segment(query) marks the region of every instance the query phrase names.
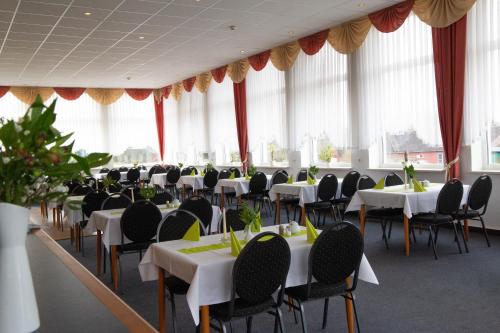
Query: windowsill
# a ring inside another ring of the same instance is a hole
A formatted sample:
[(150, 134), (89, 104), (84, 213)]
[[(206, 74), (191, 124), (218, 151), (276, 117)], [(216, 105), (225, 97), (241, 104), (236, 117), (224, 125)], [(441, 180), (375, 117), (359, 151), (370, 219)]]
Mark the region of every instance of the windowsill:
[(470, 173), (481, 174), (500, 174), (500, 170), (496, 169), (477, 169), (475, 170), (471, 170)]
[[(352, 166), (333, 166), (325, 167), (317, 166), (321, 172), (321, 170), (352, 170)], [(303, 166), (302, 169), (307, 169), (310, 167), (306, 166)]]
[(289, 165), (259, 165), (255, 164), (253, 165), (257, 168), (275, 169), (284, 169), (289, 168)]
[[(374, 167), (366, 169), (369, 171), (402, 171), (402, 168), (398, 168), (394, 167), (393, 168), (389, 167)], [(425, 172), (434, 173), (432, 172), (439, 173), (443, 172), (446, 170), (443, 168), (438, 169), (426, 168), (415, 168), (415, 171), (421, 172)]]

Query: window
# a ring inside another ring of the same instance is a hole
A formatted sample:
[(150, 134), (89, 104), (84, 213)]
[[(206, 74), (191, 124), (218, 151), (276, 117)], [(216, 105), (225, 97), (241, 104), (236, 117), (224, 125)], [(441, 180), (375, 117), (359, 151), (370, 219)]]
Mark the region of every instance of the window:
[(467, 42), (468, 46), (466, 58), (467, 62), (465, 97), (464, 132), (465, 144), (471, 145), (473, 155), (479, 157), (473, 159), (473, 169), (500, 169), (500, 113), (499, 108), (500, 100), (500, 3), (496, 0), (483, 0), (477, 2), (468, 15), (467, 30)]
[(382, 33), (375, 29), (371, 29), (363, 45), (356, 53), (358, 101), (359, 115), (359, 134), (360, 148), (370, 150), (370, 167), (400, 167), (406, 151), (415, 167), (435, 168), (442, 167), (442, 160), (438, 159), (443, 152), (440, 130), (435, 85), (431, 27), (420, 21), (414, 14), (410, 14), (406, 21), (397, 31), (387, 34)]
[(326, 44), (316, 55), (310, 56), (300, 53), (294, 65), (287, 73), (287, 90), (289, 105), (289, 122), (288, 127), (290, 144), (290, 148), (301, 152), (301, 165), (306, 167), (312, 164), (325, 167), (349, 166), (351, 161), (351, 122), (349, 108), (348, 70), (348, 57), (339, 53)]
[(179, 149), (179, 137), (178, 130), (179, 126), (178, 121), (178, 103), (172, 95), (168, 99), (163, 99), (164, 105), (164, 159), (167, 164), (177, 164), (182, 161), (176, 157), (180, 154)]
[(207, 92), (208, 119), (209, 146), (211, 153), (211, 161), (218, 165), (240, 164), (239, 150), (238, 147), (236, 123), (233, 89), (233, 84), (230, 78), (226, 76), (223, 82), (219, 83), (212, 81)]
[(4, 96), (0, 98), (0, 118), (4, 118), (8, 120), (12, 119), (16, 120), (24, 115), (27, 110), (29, 106), (21, 101), (10, 92), (7, 92)]
[(248, 135), (249, 137), (249, 148), (252, 155), (252, 163), (258, 166), (274, 165), (287, 166), (286, 121), (285, 77), (284, 72), (277, 70), (269, 61), (267, 65), (263, 70), (257, 72), (250, 68), (246, 78), (247, 106)]

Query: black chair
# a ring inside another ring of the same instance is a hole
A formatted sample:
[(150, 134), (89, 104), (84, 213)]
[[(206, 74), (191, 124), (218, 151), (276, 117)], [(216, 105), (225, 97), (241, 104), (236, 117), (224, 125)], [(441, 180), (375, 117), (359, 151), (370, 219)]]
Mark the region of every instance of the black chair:
[(181, 173), (181, 175), (191, 175), (191, 174), (194, 170), (194, 172), (197, 176), (198, 172), (198, 171), (196, 167), (192, 166), (187, 166), (189, 167), (184, 168)]
[(333, 202), (335, 198), (338, 186), (338, 181), (337, 177), (333, 174), (327, 174), (322, 177), (319, 183), (316, 193), (316, 200), (315, 202), (304, 204), (307, 211), (312, 210), (314, 218), (314, 224), (318, 227), (320, 220), (322, 211), (325, 211), (323, 218), (323, 224), (325, 224), (327, 212), (331, 214), (333, 220), (335, 221), (337, 218), (335, 214)]
[(228, 169), (223, 169), (219, 172), (218, 179), (228, 179), (230, 177), (231, 173)]
[[(200, 220), (200, 218), (191, 212), (182, 209), (178, 209), (169, 213), (163, 218), (158, 227), (156, 237), (157, 242), (171, 241), (181, 239), (196, 220)], [(173, 275), (170, 275), (165, 278), (165, 286), (168, 291), (168, 297), (171, 303), (172, 315), (173, 333), (177, 332), (177, 324), (175, 300), (175, 295), (185, 295), (190, 287), (189, 283)], [(202, 236), (205, 235), (203, 228), (200, 228), (200, 232)]]
[[(289, 212), (289, 207), (293, 207), (294, 211), (294, 221), (296, 217), (296, 212), (298, 207), (299, 201), (298, 197), (286, 195), (282, 195), (280, 198), (280, 207), (286, 209), (287, 221), (291, 220), (290, 219)], [(287, 173), (282, 172), (283, 170), (274, 173), (271, 179), (271, 187), (277, 184), (287, 183), (288, 179)], [(275, 224), (279, 224), (277, 220), (277, 210), (275, 210), (275, 216), (274, 218)]]
[(109, 195), (103, 191), (95, 191), (97, 192), (92, 191), (85, 195), (83, 199), (82, 206), (82, 221), (79, 222), (79, 230), (80, 242), (81, 246), (80, 247), (82, 255), (84, 257), (84, 235), (83, 230), (87, 225), (92, 212), (96, 211), (101, 210), (102, 203), (107, 199)]
[(340, 197), (335, 199), (333, 203), (340, 215), (342, 220), (344, 219), (345, 210), (349, 203), (352, 197), (355, 193), (357, 189), (357, 184), (360, 177), (360, 173), (356, 171), (350, 171), (343, 179), (341, 186), (341, 190)]
[(279, 169), (275, 171), (272, 176), (274, 177), (276, 174), (281, 173), (287, 176), (288, 176), (288, 172), (284, 169)]
[(86, 185), (87, 185), (94, 189), (96, 188), (96, 184), (97, 182), (96, 178), (95, 178), (91, 176), (86, 176), (84, 179), (83, 183)]
[(120, 166), (118, 170), (121, 172), (127, 172), (129, 169), (126, 167), (122, 166), (121, 168)]
[[(299, 310), (300, 314), (303, 332), (307, 332), (307, 327), (303, 303), (311, 300), (324, 299), (323, 330), (327, 324), (329, 298), (339, 296), (352, 301), (358, 332), (360, 332), (359, 323), (353, 293), (357, 286), (360, 263), (363, 255), (364, 247), (363, 237), (358, 229), (349, 222), (340, 222), (328, 226), (318, 237), (313, 244), (309, 255), (307, 284), (299, 286), (287, 288), (284, 293), (292, 299), (288, 303), (293, 309), (296, 321), (295, 311)], [(352, 274), (352, 283), (347, 281)]]
[(162, 205), (166, 204), (167, 200), (168, 202), (172, 202), (174, 199), (172, 195), (164, 189), (159, 187), (155, 186), (156, 190), (155, 196), (150, 200), (157, 205)]
[(122, 191), (122, 185), (119, 183), (112, 183), (114, 184), (110, 184), (107, 189), (109, 193), (117, 193)]
[[(461, 228), (463, 228), (461, 221), (472, 220), (480, 221), (482, 227), (483, 233), (489, 248), (491, 246), (485, 226), (483, 216), (485, 215), (492, 190), (492, 178), (488, 175), (481, 175), (472, 185), (468, 193), (467, 204), (464, 209), (459, 210), (455, 217), (460, 225)], [(466, 251), (468, 252), (468, 246), (466, 241), (465, 244)], [(466, 226), (466, 235), (468, 235), (468, 226)]]
[(213, 209), (211, 204), (208, 200), (201, 196), (192, 196), (180, 204), (179, 209), (188, 211), (199, 217), (202, 224), (202, 226), (205, 230), (205, 234), (211, 234), (211, 225), (213, 214)]
[[(455, 235), (455, 239), (459, 252), (462, 253), (457, 231), (457, 227), (455, 222), (455, 218), (460, 208), (460, 204), (463, 196), (463, 185), (459, 180), (454, 179), (447, 182), (440, 191), (437, 199), (436, 210), (432, 213), (424, 213), (413, 215), (410, 221), (410, 224), (426, 225), (429, 229), (429, 240), (428, 245), (432, 244), (435, 259), (438, 259), (436, 246), (439, 229), (440, 226), (452, 224)], [(462, 227), (459, 228), (463, 240), (465, 244), (465, 238)]]
[(235, 176), (235, 178), (239, 178), (241, 177), (241, 173), (240, 169), (239, 169), (235, 167), (230, 167), (229, 170), (230, 174), (234, 172)]
[(130, 184), (137, 184), (140, 179), (140, 170), (137, 168), (132, 168), (127, 171), (127, 182)]
[(84, 196), (91, 192), (93, 192), (93, 190), (90, 186), (86, 185), (77, 185), (77, 186), (73, 188), (70, 194), (72, 196)]
[(256, 172), (251, 178), (249, 184), (249, 192), (241, 195), (241, 198), (245, 200), (252, 200), (254, 209), (256, 206), (257, 202), (259, 202), (259, 208), (262, 208), (266, 202), (268, 203), (269, 215), (272, 216), (272, 210), (269, 198), (266, 196), (267, 190), (266, 192), (267, 182), (267, 177), (264, 173), (260, 172)]
[(385, 186), (392, 186), (403, 185), (404, 183), (404, 182), (399, 175), (395, 174), (394, 172), (390, 172), (385, 178), (384, 183)]
[[(290, 248), (284, 238), (272, 232), (264, 232), (253, 238), (241, 251), (234, 264), (232, 274), (231, 298), (228, 302), (210, 305), (210, 313), (213, 319), (217, 321), (222, 332), (226, 332), (225, 323), (230, 321), (234, 318), (246, 317), (247, 332), (251, 332), (253, 316), (263, 313), (268, 313), (275, 317), (274, 331), (276, 332), (278, 325), (283, 333), (285, 329), (280, 307), (283, 302), (284, 290), (291, 259)], [(272, 295), (277, 291), (276, 301)]]
[[(129, 186), (121, 189), (120, 192), (121, 193), (127, 196), (131, 199), (133, 198), (134, 200), (132, 201), (144, 200), (145, 198), (141, 195), (140, 190), (140, 188), (135, 186)], [(133, 191), (133, 195), (132, 197), (132, 193)]]
[(70, 181), (67, 181), (62, 184), (68, 188), (67, 194), (68, 193), (70, 196), (71, 194), (75, 188), (82, 185), (79, 180), (74, 179)]
[(210, 194), (211, 200), (211, 204), (213, 204), (214, 194), (214, 189), (217, 183), (218, 179), (218, 171), (215, 169), (211, 169), (206, 171), (203, 179), (203, 189), (199, 190), (197, 190), (205, 196), (205, 199), (208, 194)]
[[(235, 231), (245, 230), (246, 224), (241, 220), (240, 215), (241, 211), (240, 210), (232, 209), (227, 209), (226, 212), (226, 222), (227, 232), (229, 232), (231, 228)], [(223, 233), (222, 219), (219, 224), (219, 233)]]
[(171, 192), (174, 197), (178, 195), (177, 186), (176, 184), (180, 178), (181, 174), (181, 169), (175, 166), (167, 171), (166, 174), (166, 183), (165, 188), (171, 191)]
[[(224, 179), (228, 179), (230, 177), (231, 173), (231, 169), (223, 169), (219, 172), (218, 176), (218, 180)], [(235, 198), (235, 193), (233, 192), (225, 191), (225, 196), (227, 200), (226, 201), (230, 204), (232, 204), (232, 198)], [(216, 200), (220, 194), (218, 193), (214, 193)], [(239, 173), (239, 171), (237, 168), (236, 171), (237, 169)]]
[(102, 204), (101, 209), (102, 210), (106, 210), (117, 209), (126, 208), (132, 204), (132, 202), (129, 196), (122, 193), (114, 193), (105, 199)]
[(142, 165), (138, 165), (137, 168), (137, 169), (142, 170), (147, 170), (146, 166)]
[(308, 172), (308, 170), (303, 169), (299, 171), (296, 177), (296, 181), (298, 182), (305, 181), (307, 180)]
[(121, 174), (119, 170), (117, 169), (113, 169), (108, 172), (106, 177), (109, 178), (118, 183), (121, 179)]
[(109, 168), (101, 168), (99, 172), (99, 173), (103, 174), (107, 174), (110, 170)]
[[(120, 219), (121, 235), (121, 244), (117, 246), (117, 260), (120, 271), (120, 290), (122, 286), (122, 273), (121, 264), (119, 263), (121, 255), (133, 253), (139, 253), (140, 261), (142, 258), (142, 251), (146, 251), (150, 244), (154, 243), (158, 226), (162, 219), (162, 215), (158, 207), (150, 201), (142, 200), (133, 202), (130, 206), (126, 208)], [(125, 242), (126, 239), (130, 240), (132, 242)]]

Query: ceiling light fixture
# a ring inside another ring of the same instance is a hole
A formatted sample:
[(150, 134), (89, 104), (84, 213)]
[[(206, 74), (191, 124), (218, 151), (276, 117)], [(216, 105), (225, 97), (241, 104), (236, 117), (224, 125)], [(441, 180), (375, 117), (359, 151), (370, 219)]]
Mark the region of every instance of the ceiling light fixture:
[(139, 36), (138, 38), (142, 40), (142, 39), (146, 38), (143, 36)]
[(89, 16), (93, 14), (90, 12), (85, 12), (84, 14), (85, 16)]
[(246, 53), (246, 51), (244, 50), (240, 50), (241, 55), (242, 54)]
[(232, 31), (236, 30), (237, 28), (237, 26), (235, 25), (230, 25), (228, 28)]

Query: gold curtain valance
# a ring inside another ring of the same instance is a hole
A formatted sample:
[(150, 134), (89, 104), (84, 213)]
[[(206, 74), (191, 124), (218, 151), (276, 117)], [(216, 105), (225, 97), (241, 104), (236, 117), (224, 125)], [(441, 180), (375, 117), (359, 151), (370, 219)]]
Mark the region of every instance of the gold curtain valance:
[(247, 58), (234, 62), (229, 65), (228, 66), (227, 72), (229, 76), (232, 80), (233, 82), (238, 83), (242, 82), (245, 78), (250, 66), (249, 62)]
[(433, 27), (440, 28), (446, 27), (454, 23), (463, 17), (471, 8), (475, 4), (476, 0), (415, 0), (413, 8), (414, 13), (424, 22)]
[(291, 68), (295, 61), (300, 51), (300, 46), (297, 40), (289, 43), (282, 45), (272, 49), (270, 58), (272, 63), (277, 69), (281, 71), (285, 71)]
[(37, 95), (40, 95), (43, 101), (47, 101), (54, 92), (53, 88), (45, 87), (11, 87), (10, 92), (17, 98), (21, 101), (26, 104), (32, 104), (34, 101)]
[(124, 91), (124, 89), (119, 89), (97, 88), (87, 88), (86, 93), (95, 101), (103, 105), (107, 105), (111, 104), (115, 102), (123, 95)]
[(178, 82), (172, 85), (172, 89), (171, 94), (177, 102), (178, 101), (179, 101), (182, 95), (183, 91), (184, 90), (182, 81), (180, 82)]
[(353, 52), (362, 45), (371, 27), (371, 22), (367, 16), (344, 23), (338, 26), (331, 28), (328, 37), (328, 41), (333, 48), (338, 52), (344, 54), (348, 54)]
[(212, 75), (210, 71), (208, 72), (202, 73), (196, 76), (195, 86), (200, 92), (204, 93), (207, 91), (212, 79)]

